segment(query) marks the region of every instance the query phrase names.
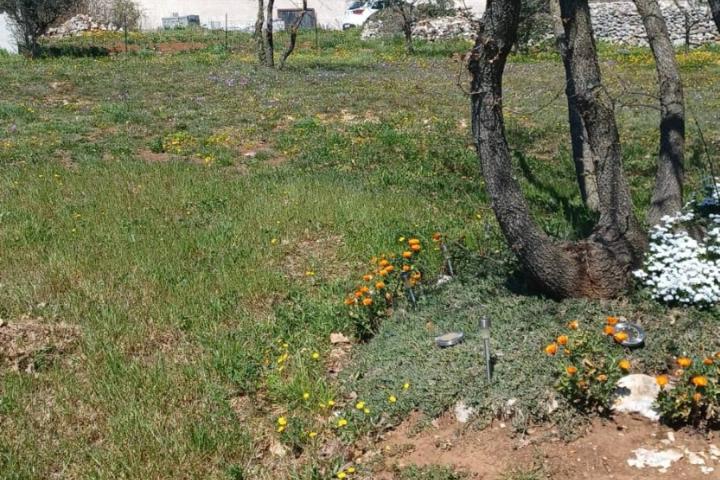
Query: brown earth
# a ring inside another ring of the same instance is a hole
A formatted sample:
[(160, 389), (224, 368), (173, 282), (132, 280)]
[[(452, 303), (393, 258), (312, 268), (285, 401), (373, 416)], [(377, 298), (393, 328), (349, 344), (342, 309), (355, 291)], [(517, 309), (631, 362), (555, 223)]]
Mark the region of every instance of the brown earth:
[(33, 372), (41, 361), (45, 363), (69, 351), (75, 346), (80, 334), (79, 328), (63, 323), (45, 323), (40, 319), (23, 319), (19, 321), (10, 323), (0, 320), (0, 373), (4, 370)]
[[(513, 436), (508, 426), (498, 422), (481, 431), (469, 429), (456, 422), (453, 416), (448, 414), (433, 422), (431, 427), (414, 434), (421, 417), (415, 414), (397, 429), (388, 433), (380, 445), (379, 454), (381, 459), (372, 478), (379, 480), (389, 480), (397, 477), (397, 472), (411, 465), (423, 466), (438, 465), (447, 466), (466, 474), (468, 478), (485, 480), (523, 478), (560, 480), (569, 479), (592, 479), (635, 480), (665, 478), (690, 479), (720, 479), (720, 442), (716, 433), (705, 436), (671, 429), (640, 418), (619, 416), (612, 420), (593, 420), (584, 436), (568, 444), (559, 440), (550, 427), (538, 428), (523, 436)], [(664, 472), (652, 467), (637, 468), (628, 464), (628, 459), (635, 459), (634, 450), (639, 448), (658, 450), (672, 449), (683, 453), (683, 457)], [(520, 477), (520, 473), (532, 472), (533, 476)], [(705, 474), (700, 467), (713, 468)], [(697, 464), (699, 457), (705, 465)]]

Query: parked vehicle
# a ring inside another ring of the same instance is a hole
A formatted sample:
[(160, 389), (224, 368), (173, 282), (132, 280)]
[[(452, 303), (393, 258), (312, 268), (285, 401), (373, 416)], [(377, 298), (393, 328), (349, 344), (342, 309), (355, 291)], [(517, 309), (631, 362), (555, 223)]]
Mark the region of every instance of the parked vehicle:
[(353, 1), (348, 7), (345, 12), (342, 23), (343, 30), (356, 27), (361, 27), (370, 16), (379, 10), (383, 9), (387, 6), (383, 0), (370, 0), (368, 1)]

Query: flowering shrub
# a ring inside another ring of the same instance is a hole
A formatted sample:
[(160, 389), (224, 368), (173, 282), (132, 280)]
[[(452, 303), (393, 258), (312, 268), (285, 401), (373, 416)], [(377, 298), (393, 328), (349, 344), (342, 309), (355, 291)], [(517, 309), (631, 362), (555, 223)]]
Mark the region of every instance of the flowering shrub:
[(720, 351), (713, 356), (701, 358), (680, 357), (676, 359), (677, 368), (672, 375), (658, 375), (656, 380), (661, 390), (657, 398), (656, 406), (662, 418), (671, 423), (680, 423), (698, 426), (705, 424), (717, 425), (720, 421)]
[(545, 347), (546, 354), (556, 360), (558, 367), (558, 381), (554, 387), (574, 405), (582, 410), (603, 413), (609, 412), (616, 383), (625, 374), (631, 370), (631, 363), (623, 355), (623, 351), (618, 348), (620, 343), (628, 338), (626, 332), (615, 332), (615, 324), (620, 320), (616, 317), (607, 317), (607, 323), (602, 331), (591, 330), (587, 331), (581, 329), (578, 321), (569, 322), (567, 331), (559, 336), (551, 343)]
[[(717, 212), (717, 206), (720, 202), (716, 184), (708, 188), (707, 196), (703, 200), (690, 202), (683, 211), (674, 216), (667, 216), (662, 219), (661, 223), (653, 228), (650, 235), (650, 245), (644, 268), (633, 273), (648, 290), (654, 298), (665, 303), (709, 307), (720, 302), (720, 216)], [(700, 241), (693, 238), (689, 232), (698, 231), (705, 231)]]
[[(399, 240), (405, 247), (402, 253), (378, 257), (373, 257), (370, 261), (372, 269), (361, 277), (362, 281), (346, 299), (344, 303), (349, 307), (350, 315), (355, 321), (357, 333), (360, 338), (367, 338), (373, 335), (376, 331), (382, 318), (390, 315), (397, 298), (406, 294), (408, 288), (414, 288), (423, 278), (422, 268), (419, 264), (423, 248), (420, 240), (416, 238), (406, 239), (402, 236)], [(441, 236), (436, 233), (433, 237), (433, 242), (441, 242)]]

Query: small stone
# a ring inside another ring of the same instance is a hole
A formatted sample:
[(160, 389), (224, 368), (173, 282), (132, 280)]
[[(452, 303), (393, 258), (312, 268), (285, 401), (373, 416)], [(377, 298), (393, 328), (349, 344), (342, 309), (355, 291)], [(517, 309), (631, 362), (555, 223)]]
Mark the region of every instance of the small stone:
[(665, 473), (670, 466), (675, 462), (683, 458), (683, 453), (675, 449), (659, 450), (651, 450), (643, 448), (632, 450), (636, 457), (627, 459), (628, 465), (640, 469), (649, 467), (652, 468), (658, 468), (661, 473)]
[(616, 398), (613, 404), (612, 409), (616, 412), (637, 413), (653, 421), (659, 421), (659, 413), (652, 408), (659, 392), (659, 388), (654, 377), (642, 374), (633, 374), (622, 377), (618, 382), (615, 394)]
[(346, 344), (350, 343), (350, 341), (346, 336), (341, 333), (331, 333), (330, 336), (330, 340), (331, 344)]
[(476, 413), (476, 409), (469, 406), (463, 401), (458, 401), (454, 407), (454, 414), (457, 421), (458, 422), (463, 424), (468, 422), (472, 416)]

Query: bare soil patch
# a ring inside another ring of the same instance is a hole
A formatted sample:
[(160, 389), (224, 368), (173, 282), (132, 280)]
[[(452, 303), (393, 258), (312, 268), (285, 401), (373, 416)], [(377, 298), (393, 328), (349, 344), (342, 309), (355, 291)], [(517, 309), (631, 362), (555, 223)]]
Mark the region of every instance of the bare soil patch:
[(154, 49), (160, 53), (175, 53), (179, 52), (196, 50), (200, 49), (205, 48), (205, 44), (197, 42), (166, 42), (155, 45)]
[[(534, 472), (535, 478), (568, 479), (599, 479), (632, 480), (667, 478), (695, 479), (720, 478), (720, 444), (716, 434), (705, 436), (679, 431), (642, 419), (629, 416), (619, 416), (611, 421), (593, 420), (584, 436), (570, 443), (560, 441), (549, 426), (530, 430), (529, 435), (513, 436), (509, 428), (499, 421), (479, 432), (458, 424), (452, 415), (448, 414), (431, 423), (432, 427), (415, 434), (421, 415), (415, 415), (385, 437), (379, 448), (380, 461), (373, 479), (395, 479), (396, 471), (411, 465), (424, 466), (441, 465), (450, 467), (467, 474), (469, 478), (486, 480), (512, 478), (511, 474), (521, 472)], [(636, 458), (635, 450), (643, 448), (654, 451), (677, 451), (683, 456), (666, 469), (648, 466), (641, 468), (631, 465)]]
[(339, 251), (343, 245), (343, 237), (336, 235), (331, 235), (316, 237), (309, 235), (293, 243), (288, 242), (285, 246), (285, 255), (283, 259), (281, 268), (285, 275), (294, 280), (306, 280), (312, 282), (317, 278), (337, 278), (347, 274), (349, 263), (340, 260)]
[(58, 357), (71, 351), (75, 346), (80, 336), (80, 331), (78, 327), (64, 323), (48, 324), (44, 323), (40, 320), (28, 320), (10, 323), (0, 320), (0, 372), (5, 369), (12, 371), (34, 372), (42, 364), (52, 361)]

